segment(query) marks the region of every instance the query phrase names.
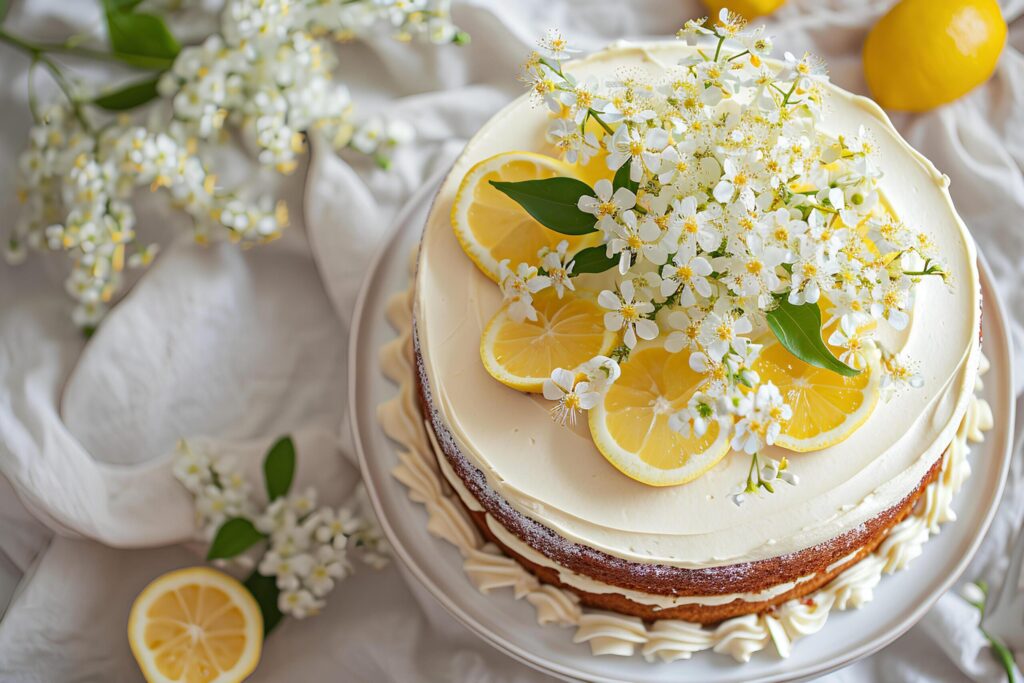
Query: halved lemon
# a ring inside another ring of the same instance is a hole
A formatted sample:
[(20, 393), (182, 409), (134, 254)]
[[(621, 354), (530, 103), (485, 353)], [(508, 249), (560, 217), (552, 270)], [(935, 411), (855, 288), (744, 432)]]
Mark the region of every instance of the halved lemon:
[(871, 350), (865, 353), (868, 363), (867, 367), (857, 375), (848, 377), (807, 364), (794, 356), (776, 341), (764, 347), (754, 365), (762, 382), (770, 381), (776, 385), (786, 402), (792, 407), (793, 416), (784, 426), (774, 445), (798, 452), (806, 452), (820, 450), (842, 442), (866, 421), (876, 406), (879, 398), (879, 383), (881, 375), (877, 351)]
[(263, 636), (263, 621), (259, 607), (252, 595), (241, 583), (224, 573), (205, 567), (195, 567), (170, 572), (154, 580), (138, 596), (132, 606), (128, 624), (128, 636), (131, 650), (148, 682), (213, 683), (232, 683), (242, 681), (254, 670), (260, 658)]
[(540, 393), (544, 382), (556, 368), (574, 369), (597, 355), (607, 355), (617, 342), (617, 334), (607, 330), (604, 321), (604, 310), (592, 299), (566, 292), (561, 300), (551, 288), (535, 294), (533, 304), (538, 313), (535, 321), (516, 322), (508, 317), (506, 308), (502, 308), (488, 324), (481, 338), (481, 355), (484, 366), (490, 375), (507, 386), (521, 391)]
[(669, 416), (685, 407), (691, 397), (699, 388), (704, 377), (690, 369), (687, 354), (671, 353), (658, 346), (635, 350), (622, 366), (622, 375), (608, 390), (602, 402), (590, 411), (589, 424), (594, 443), (609, 462), (630, 478), (652, 486), (668, 486), (686, 483), (700, 476), (725, 456), (729, 449), (728, 433), (712, 422), (702, 437), (685, 436), (669, 428)]
[(463, 179), (452, 207), (451, 221), (457, 238), (465, 252), (483, 273), (493, 280), (498, 281), (499, 263), (504, 259), (509, 259), (513, 268), (521, 262), (539, 265), (538, 251), (543, 247), (554, 248), (563, 240), (569, 240), (569, 254), (599, 242), (598, 232), (580, 236), (570, 236), (548, 229), (536, 221), (517, 203), (492, 186), (489, 181), (515, 182), (559, 176), (578, 177), (576, 167), (557, 159), (529, 152), (506, 152), (482, 161), (472, 168)]

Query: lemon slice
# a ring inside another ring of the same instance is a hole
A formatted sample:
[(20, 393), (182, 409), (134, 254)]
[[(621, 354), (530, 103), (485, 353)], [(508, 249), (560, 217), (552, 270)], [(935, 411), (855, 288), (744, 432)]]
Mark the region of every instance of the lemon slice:
[(609, 462), (630, 478), (652, 486), (667, 486), (685, 483), (698, 477), (717, 463), (729, 450), (728, 433), (712, 422), (702, 437), (685, 436), (669, 428), (669, 419), (672, 414), (684, 408), (704, 378), (690, 368), (686, 354), (670, 353), (662, 348), (651, 347), (634, 351), (626, 363), (622, 363), (622, 375), (608, 390), (602, 402), (590, 411), (589, 424), (594, 443)]
[(617, 334), (607, 330), (604, 321), (604, 310), (593, 300), (566, 292), (561, 300), (551, 288), (535, 294), (533, 304), (537, 312), (537, 320), (517, 322), (509, 318), (505, 308), (501, 309), (488, 324), (481, 338), (481, 355), (484, 366), (490, 375), (507, 386), (522, 391), (540, 394), (544, 382), (556, 368), (574, 369), (597, 355), (607, 355), (617, 342)]
[(263, 620), (255, 599), (241, 583), (224, 573), (205, 567), (196, 567), (170, 572), (154, 580), (138, 596), (132, 606), (128, 626), (129, 645), (148, 682), (225, 683), (242, 681), (255, 669), (260, 657), (263, 634)]
[(834, 372), (812, 366), (796, 358), (778, 342), (765, 345), (754, 365), (762, 382), (770, 381), (776, 385), (786, 402), (792, 407), (793, 416), (784, 426), (774, 445), (798, 452), (806, 452), (820, 450), (842, 442), (867, 420), (877, 404), (879, 396), (880, 367), (876, 350), (870, 350), (864, 354), (868, 362), (867, 368), (854, 377), (845, 377)]
[(453, 205), (451, 219), (455, 234), (463, 249), (480, 270), (493, 280), (498, 281), (499, 263), (508, 258), (513, 268), (521, 262), (539, 265), (538, 251), (544, 247), (555, 248), (563, 240), (569, 241), (569, 253), (574, 253), (583, 247), (598, 244), (598, 232), (582, 236), (570, 236), (548, 229), (536, 221), (517, 203), (490, 185), (490, 181), (515, 182), (559, 176), (578, 177), (577, 167), (553, 158), (528, 152), (506, 152), (482, 161), (472, 168), (462, 180)]

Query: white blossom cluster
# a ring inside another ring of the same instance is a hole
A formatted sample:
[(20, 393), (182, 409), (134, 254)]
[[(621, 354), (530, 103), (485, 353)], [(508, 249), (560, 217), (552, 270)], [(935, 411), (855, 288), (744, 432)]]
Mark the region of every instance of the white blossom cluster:
[(229, 519), (236, 517), (250, 518), (257, 514), (257, 507), (253, 501), (251, 487), (247, 479), (241, 475), (232, 459), (225, 457), (213, 458), (204, 451), (193, 449), (187, 442), (181, 441), (178, 445), (177, 453), (172, 470), (175, 477), (192, 495), (195, 500), (195, 519), (203, 540), (209, 542), (213, 539), (221, 525)]
[[(627, 70), (606, 81), (578, 80), (564, 70), (561, 62), (574, 52), (559, 33), (550, 31), (526, 65), (531, 91), (551, 109), (550, 137), (567, 161), (584, 163), (602, 157), (617, 181), (599, 180), (577, 208), (594, 216), (608, 258), (617, 264), (616, 278), (598, 296), (607, 329), (621, 332), (624, 345), (613, 355), (622, 362), (640, 341), (663, 344), (670, 352), (687, 354), (691, 368), (705, 377), (699, 393), (671, 422), (680, 432), (701, 435), (714, 420), (732, 435), (732, 449), (752, 454), (771, 444), (793, 412), (772, 382), (761, 383), (753, 365), (769, 332), (766, 316), (780, 305), (820, 304), (825, 339), (842, 362), (857, 370), (866, 368), (871, 354), (879, 354), (886, 384), (920, 385), (920, 379), (877, 342), (876, 331), (883, 324), (900, 331), (908, 325), (916, 284), (927, 275), (946, 276), (928, 235), (895, 219), (880, 200), (870, 137), (862, 128), (855, 136), (829, 137), (819, 127), (827, 77), (823, 66), (811, 55), (771, 61), (772, 40), (759, 29), (748, 31), (739, 17), (723, 11), (717, 22), (691, 21), (678, 35), (703, 47), (658, 77)], [(537, 263), (502, 265), (501, 283), (512, 314), (532, 320), (532, 295), (553, 283), (539, 255)], [(559, 403), (558, 420), (598, 402), (586, 380), (559, 369), (544, 388)], [(557, 264), (571, 276), (571, 258), (563, 254)]]
[[(249, 519), (255, 528), (266, 536), (266, 550), (255, 568), (264, 576), (274, 578), (279, 591), (278, 607), (283, 614), (299, 618), (315, 615), (323, 608), (327, 594), (353, 571), (349, 553), (356, 551), (360, 560), (374, 568), (382, 568), (389, 560), (387, 546), (378, 527), (370, 519), (355, 512), (356, 504), (335, 509), (317, 505), (316, 491), (312, 488), (280, 497), (261, 508), (254, 500), (250, 485), (227, 457), (214, 458), (181, 442), (173, 467), (174, 475), (194, 497), (196, 518), (203, 540), (211, 542), (223, 524), (233, 518)], [(251, 567), (254, 563), (249, 555), (233, 558), (240, 565)]]
[(84, 328), (98, 323), (121, 284), (125, 267), (146, 267), (156, 254), (157, 244), (141, 246), (135, 241), (135, 215), (131, 197), (138, 187), (165, 188), (173, 203), (193, 219), (196, 240), (203, 242), (218, 231), (226, 231), (231, 240), (257, 242), (273, 239), (287, 223), (287, 207), (266, 198), (254, 203), (241, 200), (236, 194), (221, 188), (201, 157), (189, 152), (189, 144), (170, 134), (137, 125), (115, 123), (93, 132), (65, 105), (50, 108), (31, 129), (28, 148), (19, 158), (20, 194), (25, 206), (8, 239), (7, 258), (16, 264), (25, 258), (28, 249), (65, 252), (73, 265), (64, 285), (77, 304), (72, 317), (76, 324)]
[(349, 145), (386, 165), (390, 151), (413, 137), (409, 123), (372, 118), (357, 127), (353, 120), (351, 96), (345, 85), (333, 76), (338, 64), (326, 35), (343, 41), (372, 30), (382, 22), (391, 26), (400, 40), (420, 39), (446, 44), (461, 36), (449, 20), (449, 0), (357, 0), (353, 2), (325, 2), (321, 0), (228, 0), (221, 17), (221, 33), (210, 36), (202, 45), (183, 49), (173, 66), (160, 80), (160, 93), (172, 100), (175, 124), (182, 127), (181, 136), (201, 140), (217, 140), (226, 125), (241, 130), (256, 151), (259, 161), (287, 174), (296, 168), (298, 156), (305, 150), (305, 133), (316, 130), (336, 147)]
[(251, 199), (222, 186), (213, 170), (212, 155), (218, 147), (231, 142), (230, 131), (237, 129), (260, 163), (286, 173), (295, 169), (309, 133), (316, 131), (337, 148), (348, 146), (387, 165), (393, 148), (412, 139), (412, 130), (408, 123), (373, 117), (357, 125), (349, 92), (336, 77), (337, 61), (327, 38), (348, 39), (387, 24), (401, 40), (420, 39), (440, 43), (466, 40), (449, 21), (449, 0), (228, 0), (220, 17), (220, 31), (200, 45), (183, 49), (159, 82), (158, 93), (170, 103), (168, 116), (152, 116), (147, 127), (129, 123), (122, 117), (110, 122), (93, 121), (95, 112), (78, 99), (39, 112), (26, 150), (19, 159), (19, 195), (25, 206), (7, 241), (6, 255), (13, 264), (23, 260), (29, 248), (67, 253), (72, 265), (65, 286), (76, 303), (72, 319), (83, 328), (96, 326), (122, 284), (124, 266), (148, 266), (156, 252), (156, 245), (136, 246), (132, 194), (137, 187), (166, 188), (173, 204), (191, 217), (197, 242), (215, 239), (261, 243), (275, 239), (288, 224), (287, 206), (269, 197)]
[(316, 490), (309, 488), (302, 492), (274, 500), (254, 521), (256, 528), (268, 536), (268, 548), (258, 565), (259, 574), (274, 578), (280, 591), (278, 606), (282, 613), (298, 618), (315, 615), (324, 607), (327, 594), (353, 571), (348, 555), (352, 548), (359, 548), (361, 560), (377, 568), (387, 563), (383, 541), (379, 532), (347, 507), (335, 509), (316, 506)]

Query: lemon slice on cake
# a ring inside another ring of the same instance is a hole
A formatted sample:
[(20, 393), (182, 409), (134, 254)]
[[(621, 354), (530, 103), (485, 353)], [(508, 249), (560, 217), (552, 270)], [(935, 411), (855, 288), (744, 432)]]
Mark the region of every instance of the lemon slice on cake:
[(480, 162), (466, 174), (458, 190), (452, 209), (451, 220), (455, 234), (464, 251), (483, 273), (497, 282), (500, 262), (508, 258), (512, 267), (523, 262), (535, 265), (539, 263), (538, 251), (544, 247), (554, 249), (563, 240), (569, 241), (569, 254), (599, 242), (598, 232), (582, 236), (566, 235), (546, 228), (531, 217), (521, 206), (491, 185), (490, 181), (516, 182), (561, 176), (578, 177), (577, 167), (554, 158), (527, 152), (506, 152)]
[(203, 566), (170, 572), (156, 579), (143, 590), (132, 605), (128, 625), (128, 634), (130, 646), (144, 676), (148, 682), (235, 683), (244, 680), (254, 669), (260, 658), (263, 635), (263, 621), (259, 607), (252, 595), (240, 582), (221, 572)]
[(556, 368), (574, 369), (597, 355), (608, 355), (617, 342), (617, 334), (606, 329), (604, 322), (604, 310), (592, 299), (566, 292), (560, 300), (553, 289), (546, 289), (534, 295), (533, 305), (537, 312), (537, 319), (518, 322), (509, 317), (506, 305), (494, 316), (484, 331), (481, 341), (481, 356), (487, 372), (497, 380), (514, 389), (534, 393), (542, 392), (544, 382)]
[(879, 399), (879, 383), (881, 374), (877, 353), (872, 349), (864, 354), (868, 364), (858, 375), (848, 377), (807, 364), (794, 356), (780, 344), (776, 342), (766, 345), (753, 365), (762, 382), (773, 382), (793, 411), (793, 417), (783, 425), (775, 445), (797, 452), (816, 451), (838, 444), (847, 438), (868, 419)]
[(667, 486), (681, 484), (697, 478), (717, 463), (729, 450), (728, 433), (712, 422), (702, 437), (685, 436), (669, 428), (669, 416), (685, 407), (705, 378), (690, 368), (687, 354), (670, 353), (662, 348), (652, 347), (635, 350), (621, 367), (622, 374), (608, 390), (603, 399), (589, 414), (589, 424), (594, 443), (609, 462), (630, 478), (652, 486)]

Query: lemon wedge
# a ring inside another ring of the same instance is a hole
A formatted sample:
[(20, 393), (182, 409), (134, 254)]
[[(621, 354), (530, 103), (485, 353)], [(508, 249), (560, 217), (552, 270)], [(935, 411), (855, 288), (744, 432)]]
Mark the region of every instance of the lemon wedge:
[(568, 292), (560, 300), (551, 288), (535, 294), (533, 304), (537, 312), (537, 320), (517, 322), (509, 318), (506, 306), (498, 312), (486, 327), (481, 340), (481, 357), (485, 368), (491, 376), (509, 387), (522, 391), (534, 393), (542, 392), (544, 382), (557, 367), (572, 370), (598, 355), (607, 355), (617, 342), (617, 334), (606, 329), (604, 322), (604, 310), (594, 300)]
[(589, 414), (589, 425), (594, 443), (609, 462), (630, 478), (652, 486), (668, 486), (682, 484), (697, 478), (721, 460), (729, 450), (728, 433), (713, 422), (702, 437), (685, 436), (669, 428), (669, 419), (672, 414), (686, 407), (689, 400), (705, 378), (691, 369), (686, 354), (670, 353), (659, 346), (635, 350), (621, 368), (622, 374), (608, 390), (603, 399)]
[(538, 251), (545, 247), (555, 249), (562, 240), (568, 240), (570, 254), (599, 242), (598, 232), (580, 236), (565, 235), (547, 228), (536, 221), (517, 203), (490, 185), (490, 181), (516, 182), (560, 176), (579, 177), (577, 167), (554, 158), (527, 152), (506, 152), (479, 162), (463, 178), (452, 207), (451, 222), (458, 241), (468, 256), (484, 274), (498, 282), (499, 262), (508, 258), (513, 268), (520, 263), (539, 264)]
[(755, 362), (754, 367), (763, 382), (773, 382), (793, 411), (793, 417), (784, 424), (775, 445), (797, 452), (817, 451), (841, 443), (866, 421), (876, 406), (879, 398), (879, 383), (881, 375), (877, 351), (871, 350), (866, 353), (867, 367), (855, 376), (845, 377), (834, 372), (809, 365), (795, 357), (780, 344), (775, 342), (766, 345)]
[(130, 611), (128, 633), (130, 647), (148, 683), (236, 683), (245, 679), (255, 668), (260, 658), (263, 635), (263, 621), (259, 607), (250, 592), (237, 580), (219, 571), (204, 567), (196, 567), (171, 572), (155, 579), (137, 597)]

